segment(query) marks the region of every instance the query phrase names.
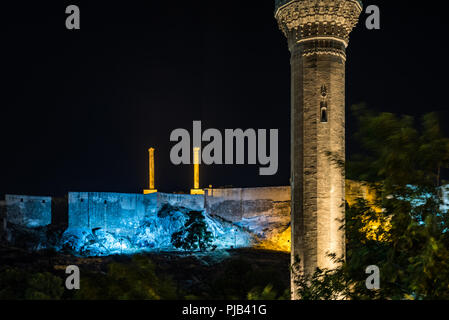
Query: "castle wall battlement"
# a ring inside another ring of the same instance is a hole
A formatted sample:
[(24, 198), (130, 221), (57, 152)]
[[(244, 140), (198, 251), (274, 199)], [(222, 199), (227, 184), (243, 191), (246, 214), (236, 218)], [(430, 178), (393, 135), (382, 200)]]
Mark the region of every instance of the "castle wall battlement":
[(42, 227), (51, 224), (51, 207), (52, 197), (42, 196), (10, 195), (5, 195), (6, 219), (9, 222), (27, 227)]

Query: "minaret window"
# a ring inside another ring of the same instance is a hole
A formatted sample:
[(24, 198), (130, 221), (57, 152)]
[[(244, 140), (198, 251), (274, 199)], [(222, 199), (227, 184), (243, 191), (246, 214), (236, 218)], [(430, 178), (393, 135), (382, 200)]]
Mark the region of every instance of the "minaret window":
[(323, 104), (322, 102), (321, 107), (320, 118), (320, 122), (324, 123), (328, 122), (327, 108), (327, 104)]
[(321, 88), (321, 94), (320, 113), (320, 122), (324, 123), (328, 122), (328, 117), (327, 98), (327, 89), (325, 85), (324, 84)]

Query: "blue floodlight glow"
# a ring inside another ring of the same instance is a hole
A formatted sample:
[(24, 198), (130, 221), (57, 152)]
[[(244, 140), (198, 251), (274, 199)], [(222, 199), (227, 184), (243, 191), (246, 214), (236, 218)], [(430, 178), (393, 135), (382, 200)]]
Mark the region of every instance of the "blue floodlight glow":
[[(181, 230), (187, 220), (187, 212), (189, 211), (184, 208), (177, 208), (173, 207), (169, 212), (160, 213), (145, 217), (138, 225), (134, 225), (134, 228), (129, 228), (127, 216), (125, 212), (119, 214), (120, 220), (119, 225), (128, 226), (127, 228), (114, 228), (91, 230), (84, 228), (70, 228), (65, 231), (60, 244), (58, 250), (63, 250), (68, 249), (77, 254), (88, 256), (103, 256), (119, 254), (130, 254), (155, 251), (183, 251), (174, 247), (171, 242), (172, 234)], [(250, 232), (229, 222), (203, 212), (208, 231), (212, 232), (212, 246), (217, 249), (225, 249), (243, 247), (250, 247), (253, 241), (253, 237)]]

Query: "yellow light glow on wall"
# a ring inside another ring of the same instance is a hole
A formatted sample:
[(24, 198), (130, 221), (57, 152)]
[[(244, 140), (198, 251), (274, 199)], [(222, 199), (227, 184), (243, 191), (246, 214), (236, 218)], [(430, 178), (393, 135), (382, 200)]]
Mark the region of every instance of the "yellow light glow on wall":
[(261, 249), (270, 250), (274, 251), (291, 252), (291, 227), (289, 226), (288, 228), (281, 233), (277, 234), (278, 235), (273, 236), (266, 240), (261, 242), (256, 248)]
[[(367, 240), (372, 240), (382, 242), (388, 242), (389, 240), (388, 235), (391, 228), (391, 217), (386, 217), (383, 213), (381, 208), (375, 206), (376, 192), (366, 184), (358, 181), (346, 180), (346, 200), (350, 206), (355, 204), (357, 198), (362, 198), (366, 200), (375, 214), (374, 216), (361, 216), (356, 218), (362, 220), (363, 227), (359, 230), (364, 233)], [(268, 250), (287, 252), (291, 252), (291, 227), (288, 227), (285, 231), (272, 235), (267, 239), (259, 243), (256, 248)]]
[(374, 211), (372, 215), (360, 216), (356, 218), (362, 220), (363, 227), (359, 230), (366, 235), (367, 240), (373, 240), (383, 242), (388, 242), (389, 240), (388, 235), (391, 228), (391, 217), (385, 216), (382, 209), (375, 204), (376, 198), (376, 191), (365, 183), (351, 180), (346, 180), (346, 200), (350, 206), (354, 205), (359, 197), (367, 201), (370, 208)]

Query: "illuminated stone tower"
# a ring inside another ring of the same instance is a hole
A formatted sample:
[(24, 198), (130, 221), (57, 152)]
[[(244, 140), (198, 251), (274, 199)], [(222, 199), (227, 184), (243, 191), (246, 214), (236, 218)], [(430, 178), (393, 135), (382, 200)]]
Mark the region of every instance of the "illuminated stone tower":
[[(351, 31), (357, 23), (362, 7), (361, 2), (354, 0), (276, 0), (275, 16), (282, 31), (287, 38), (291, 57), (291, 176), (292, 198), (291, 214), (292, 234), (292, 263), (296, 256), (301, 259), (300, 270), (306, 275), (311, 275), (318, 268), (334, 268), (335, 264), (326, 254), (333, 253), (340, 257), (345, 257), (345, 239), (344, 230), (340, 228), (344, 220), (345, 176), (343, 164), (345, 160), (345, 73), (346, 49)], [(292, 298), (297, 300), (296, 288), (292, 273)]]

